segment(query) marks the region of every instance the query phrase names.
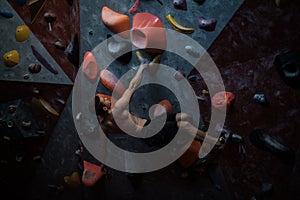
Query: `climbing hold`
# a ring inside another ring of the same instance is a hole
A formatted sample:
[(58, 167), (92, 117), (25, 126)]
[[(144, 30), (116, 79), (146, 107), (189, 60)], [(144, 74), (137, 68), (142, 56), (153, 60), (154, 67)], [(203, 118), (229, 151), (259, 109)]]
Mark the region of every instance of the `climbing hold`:
[(52, 30), (51, 22), (52, 24), (56, 19), (56, 15), (52, 13), (47, 12), (44, 14), (44, 18), (45, 20), (48, 24), (49, 31), (53, 31)]
[(26, 155), (26, 152), (22, 151), (17, 153), (15, 158), (17, 162), (22, 162), (24, 159)]
[(220, 134), (219, 141), (224, 144), (228, 142), (229, 141), (231, 141), (237, 143), (243, 143), (243, 139), (242, 136), (228, 129), (223, 127), (219, 124), (217, 124), (216, 127), (216, 131), (221, 133)]
[(90, 36), (91, 34), (91, 37), (94, 33), (93, 29), (90, 28), (88, 32)]
[(166, 17), (166, 18), (171, 25), (173, 29), (179, 32), (186, 34), (192, 34), (194, 32), (194, 28), (190, 27), (185, 27), (180, 24), (175, 20), (171, 14), (168, 14)]
[(22, 26), (18, 26), (16, 29), (15, 38), (16, 36), (16, 41), (21, 42), (22, 42), (28, 39), (30, 35), (30, 30), (28, 26), (26, 25), (20, 25)]
[(103, 85), (108, 89), (111, 91), (115, 90), (116, 94), (120, 97), (122, 96), (125, 90), (125, 88), (124, 84), (119, 81), (118, 80), (116, 76), (108, 70), (106, 69), (102, 69), (100, 72), (100, 80)]
[(92, 163), (88, 162), (89, 161), (84, 160), (84, 168), (82, 176), (82, 183), (86, 186), (90, 187), (92, 186), (101, 179), (104, 174), (101, 167)]
[(26, 80), (30, 78), (30, 74), (24, 74), (23, 78)]
[(76, 119), (76, 120), (80, 120), (82, 113), (80, 111), (78, 114), (77, 112)]
[(107, 36), (107, 47), (110, 54), (119, 62), (124, 65), (128, 64), (131, 60), (132, 56), (132, 46), (130, 42), (124, 41), (116, 41), (109, 33)]
[(36, 134), (40, 136), (43, 136), (47, 133), (43, 130), (36, 130)]
[(105, 5), (102, 9), (102, 11), (101, 18), (104, 25), (112, 32), (119, 35), (124, 38), (128, 38), (130, 34), (129, 29), (130, 31), (130, 20), (128, 16), (117, 12), (113, 10), (106, 6)]
[(78, 172), (73, 172), (71, 176), (66, 176), (64, 177), (64, 181), (68, 187), (72, 188), (74, 189), (79, 187), (80, 183), (80, 177)]
[(211, 18), (207, 19), (202, 16), (199, 16), (198, 18), (198, 22), (199, 28), (203, 29), (207, 31), (214, 31), (216, 26), (217, 20), (215, 18)]
[(42, 65), (46, 67), (46, 69), (53, 73), (54, 74), (58, 74), (58, 71), (51, 66), (48, 62), (42, 55), (42, 54), (39, 53), (35, 47), (36, 46), (31, 45), (32, 52), (33, 54)]
[(192, 57), (199, 58), (200, 57), (200, 53), (192, 46), (187, 45), (186, 47), (185, 45), (185, 48), (186, 52), (192, 56)]
[(12, 13), (1, 8), (0, 9), (0, 15), (6, 18), (12, 18), (13, 17), (13, 13)]
[(94, 56), (91, 52), (87, 51), (84, 56), (84, 60), (82, 66), (82, 70), (84, 74), (91, 82), (95, 82), (97, 80), (98, 76), (98, 67), (97, 62)]
[(7, 113), (14, 114), (16, 112), (17, 108), (15, 105), (9, 105), (7, 111), (9, 112)]
[(14, 122), (10, 120), (6, 121), (6, 124), (8, 128), (12, 128), (14, 126)]
[(156, 107), (155, 108), (153, 115), (154, 118), (158, 117), (164, 114), (168, 114), (167, 115), (172, 113), (172, 104), (166, 99), (161, 101), (160, 101)]
[(280, 8), (281, 7), (287, 6), (287, 4), (291, 1), (287, 0), (275, 0), (275, 2), (276, 6)]
[(212, 101), (212, 105), (216, 108), (220, 110), (225, 110), (227, 106), (228, 109), (228, 111), (234, 99), (234, 95), (230, 92), (229, 92), (222, 91), (217, 93), (213, 96)]
[(4, 54), (3, 57), (5, 65), (11, 67), (17, 65), (19, 62), (19, 55), (18, 51), (14, 50), (13, 50), (11, 51), (10, 51)]
[(203, 89), (202, 92), (202, 94), (209, 94), (209, 92), (207, 90)]
[(199, 95), (195, 97), (198, 99), (196, 100), (205, 101), (206, 99), (204, 95)]
[(141, 52), (140, 51), (136, 51), (136, 55), (138, 59), (141, 64), (143, 63), (147, 63), (145, 62), (149, 63), (149, 59), (148, 58), (144, 58)]
[(196, 75), (190, 75), (189, 77), (188, 75), (188, 80), (192, 82), (196, 82), (199, 78), (200, 80), (200, 77)]
[(292, 149), (283, 144), (276, 139), (270, 135), (265, 131), (261, 129), (254, 129), (250, 134), (250, 140), (253, 145), (261, 149), (269, 152), (275, 155), (282, 160), (288, 164), (293, 164), (295, 160), (295, 151)]
[(298, 50), (289, 50), (289, 51), (279, 54), (275, 57), (274, 64), (276, 67), (281, 77), (284, 81), (286, 84), (295, 89), (300, 89), (300, 51)]
[(32, 124), (30, 120), (24, 121), (26, 120), (22, 121), (22, 128), (25, 130), (29, 130), (31, 128), (31, 124)]
[(60, 42), (62, 41), (57, 41), (56, 40), (55, 45), (56, 48), (64, 51), (65, 50), (65, 46)]
[(179, 70), (176, 72), (175, 71), (174, 78), (179, 81), (185, 78), (185, 75), (183, 71)]
[(64, 105), (67, 103), (65, 101), (59, 98), (54, 99), (57, 100), (55, 101), (61, 104)]
[(33, 157), (32, 160), (35, 161), (41, 161), (42, 157), (39, 155), (37, 155)]
[(139, 0), (136, 0), (132, 7), (127, 11), (130, 13), (136, 12), (136, 11), (138, 8), (139, 4)]
[(70, 62), (76, 67), (79, 67), (79, 42), (78, 35), (76, 32), (72, 40), (67, 47), (66, 52), (67, 57)]
[(151, 54), (159, 54), (161, 53), (165, 50), (166, 46), (166, 33), (163, 24), (159, 18), (158, 17), (146, 12), (142, 12), (134, 15), (132, 24), (131, 35), (131, 40), (133, 45), (140, 49), (142, 49), (147, 52)]
[(187, 10), (187, 5), (186, 0), (172, 0), (173, 5), (175, 9), (183, 10)]
[(253, 100), (258, 103), (262, 105), (266, 105), (267, 103), (267, 99), (265, 95), (263, 94), (256, 94), (253, 96)]
[(33, 88), (32, 92), (36, 95), (40, 94), (40, 93), (38, 89), (39, 88), (34, 87), (36, 88)]
[(199, 158), (199, 152), (201, 148), (202, 145), (201, 144), (199, 141), (193, 140), (193, 141), (191, 145), (187, 150), (178, 160), (178, 162), (181, 166), (182, 167), (186, 169), (187, 168), (194, 164)]
[(46, 100), (41, 97), (39, 98), (33, 97), (32, 100), (32, 102), (38, 105), (43, 107), (44, 108), (50, 113), (56, 116), (59, 116), (59, 113), (47, 102), (46, 101)]
[(156, 74), (157, 71), (159, 66), (160, 66), (159, 64), (161, 59), (161, 55), (159, 54), (157, 55), (153, 58), (153, 59), (148, 65), (146, 68), (147, 72), (153, 75)]
[(31, 74), (32, 73), (39, 73), (41, 70), (41, 65), (39, 64), (32, 64), (34, 63), (30, 64), (28, 68)]

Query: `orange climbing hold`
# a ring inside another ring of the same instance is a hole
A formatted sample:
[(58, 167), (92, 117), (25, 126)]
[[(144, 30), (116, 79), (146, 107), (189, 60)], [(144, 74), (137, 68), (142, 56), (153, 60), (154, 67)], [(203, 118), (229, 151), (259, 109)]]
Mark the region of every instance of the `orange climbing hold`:
[(130, 32), (129, 33), (130, 27), (130, 20), (128, 16), (117, 12), (113, 10), (106, 6), (105, 5), (102, 9), (102, 11), (101, 18), (104, 25), (112, 32), (119, 35), (124, 38), (129, 38)]
[(115, 75), (108, 70), (106, 69), (102, 69), (100, 72), (100, 80), (105, 87), (107, 88), (111, 91), (115, 90), (116, 94), (120, 97), (121, 97), (125, 90), (125, 86), (119, 81), (118, 80)]
[(104, 174), (101, 167), (97, 165), (96, 165), (84, 160), (84, 170), (82, 176), (82, 182), (85, 186), (90, 187), (92, 186), (101, 179)]
[(172, 113), (172, 105), (169, 101), (165, 99), (165, 100), (160, 101), (159, 104), (160, 105), (162, 106), (156, 106), (155, 110), (154, 111), (154, 117), (156, 117), (160, 116), (165, 113), (167, 114), (167, 115)]
[(189, 167), (193, 164), (195, 163), (195, 162), (199, 157), (199, 152), (201, 147), (201, 143), (198, 141), (194, 140), (191, 145), (183, 155), (178, 159), (178, 163), (184, 168), (188, 168)]
[(82, 69), (84, 73), (84, 74), (91, 82), (95, 82), (97, 80), (98, 74), (98, 68), (96, 60), (94, 56), (91, 52), (87, 51), (84, 56), (83, 66)]

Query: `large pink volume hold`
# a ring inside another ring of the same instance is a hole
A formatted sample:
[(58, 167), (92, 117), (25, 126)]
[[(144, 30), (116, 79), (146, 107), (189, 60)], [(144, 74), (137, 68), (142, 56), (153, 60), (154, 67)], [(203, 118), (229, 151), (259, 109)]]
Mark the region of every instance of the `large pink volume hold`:
[(137, 13), (133, 18), (133, 20), (131, 32), (131, 40), (133, 45), (140, 49), (142, 49), (148, 52), (149, 53), (157, 54), (161, 53), (165, 50), (166, 46), (166, 35), (164, 27), (160, 19), (157, 17), (151, 14), (146, 12), (141, 12), (143, 13)]

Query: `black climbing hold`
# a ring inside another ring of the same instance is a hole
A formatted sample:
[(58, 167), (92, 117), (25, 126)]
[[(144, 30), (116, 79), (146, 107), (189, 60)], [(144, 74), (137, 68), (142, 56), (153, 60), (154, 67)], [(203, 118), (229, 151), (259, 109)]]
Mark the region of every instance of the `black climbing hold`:
[(274, 64), (276, 67), (281, 77), (282, 77), (286, 84), (295, 89), (300, 89), (300, 50), (291, 50), (287, 52), (280, 54), (275, 57)]
[(263, 94), (256, 94), (253, 96), (253, 100), (258, 103), (262, 105), (266, 105), (267, 103), (267, 99), (265, 95)]
[(295, 159), (295, 151), (281, 143), (273, 137), (268, 134), (268, 133), (261, 129), (254, 129), (250, 134), (250, 140), (253, 145), (261, 149), (269, 152), (273, 154), (279, 158), (283, 161), (288, 164), (293, 164)]

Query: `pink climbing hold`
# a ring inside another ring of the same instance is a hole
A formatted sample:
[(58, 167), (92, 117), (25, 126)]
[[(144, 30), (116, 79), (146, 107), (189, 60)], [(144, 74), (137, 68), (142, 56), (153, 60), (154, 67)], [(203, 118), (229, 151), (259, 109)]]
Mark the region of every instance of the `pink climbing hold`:
[(220, 110), (224, 110), (223, 111), (227, 108), (226, 107), (229, 109), (235, 97), (234, 97), (233, 93), (229, 92), (222, 91), (217, 93), (213, 96), (212, 101), (212, 105), (216, 108)]
[(133, 13), (137, 11), (136, 10), (138, 9), (139, 4), (139, 0), (136, 0), (134, 4), (128, 11), (129, 13)]

